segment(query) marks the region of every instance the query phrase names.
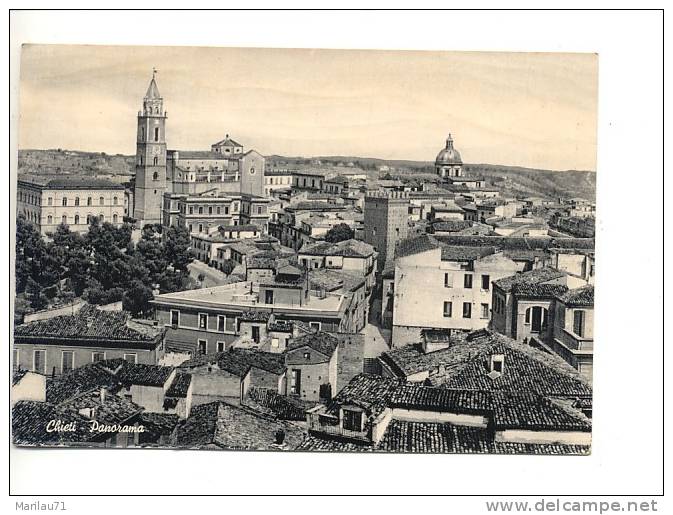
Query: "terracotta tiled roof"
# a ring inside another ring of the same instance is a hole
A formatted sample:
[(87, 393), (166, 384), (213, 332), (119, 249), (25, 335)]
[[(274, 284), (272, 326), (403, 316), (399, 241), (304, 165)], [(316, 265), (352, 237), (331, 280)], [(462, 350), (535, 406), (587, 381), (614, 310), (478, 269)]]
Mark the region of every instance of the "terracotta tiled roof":
[(261, 406), (270, 410), (274, 415), (280, 419), (287, 420), (306, 421), (306, 405), (294, 397), (282, 395), (271, 389), (252, 386), (248, 391), (248, 398)]
[(540, 249), (545, 250), (553, 248), (574, 249), (593, 249), (596, 241), (592, 238), (569, 238), (535, 237), (530, 238), (522, 237), (494, 236), (441, 235), (437, 235), (437, 240), (444, 244), (455, 245), (478, 246), (492, 246), (504, 250), (525, 250)]
[(116, 375), (124, 384), (131, 385), (137, 385), (157, 387), (164, 386), (174, 369), (173, 367), (169, 367), (156, 365), (136, 364), (125, 362)]
[(180, 398), (186, 398), (191, 382), (192, 377), (191, 374), (186, 373), (178, 372), (175, 377), (170, 386), (166, 392), (166, 396)]
[(460, 426), (448, 423), (414, 422), (392, 420), (376, 449), (391, 452), (437, 453), (538, 454), (584, 455), (590, 453), (590, 447), (582, 445), (554, 444), (531, 444), (500, 442), (493, 441), (486, 428)]
[[(12, 432), (13, 442), (17, 445), (56, 445), (66, 443), (73, 443), (90, 441), (96, 435), (90, 432), (88, 420), (71, 409), (63, 410), (50, 403), (30, 401), (19, 401), (12, 407)], [(47, 425), (50, 420), (60, 420), (64, 424), (74, 423), (75, 431), (66, 433), (54, 431), (47, 433)]]
[(557, 297), (567, 306), (588, 307), (593, 307), (594, 303), (594, 285), (588, 285), (583, 287), (569, 290)]
[(83, 395), (74, 398), (61, 405), (62, 408), (71, 408), (77, 411), (87, 408), (94, 409), (94, 414), (93, 419), (102, 424), (123, 424), (133, 417), (139, 414), (144, 408), (120, 396), (107, 392), (103, 400), (99, 390), (92, 390)]
[(63, 315), (44, 320), (34, 321), (20, 325), (15, 328), (15, 339), (20, 342), (26, 340), (47, 344), (51, 342), (55, 344), (62, 344), (63, 340), (67, 340), (69, 345), (89, 345), (93, 344), (114, 347), (126, 347), (154, 349), (160, 342), (166, 329), (133, 322), (128, 312), (120, 311), (103, 311), (92, 305), (86, 305), (73, 315)]
[[(558, 356), (546, 353), (501, 335), (484, 330), (473, 333), (467, 337), (468, 352), (467, 359), (461, 364), (445, 369), (444, 373), (430, 378), (433, 384), (449, 388), (459, 388), (473, 390), (519, 392), (533, 392), (544, 396), (573, 397), (592, 397), (592, 388), (581, 375)], [(500, 376), (493, 378), (489, 376), (490, 357), (499, 354), (504, 355), (504, 370)], [(460, 344), (452, 348), (460, 352)]]
[(19, 181), (27, 184), (31, 184), (45, 189), (66, 190), (124, 190), (124, 185), (105, 180), (92, 177), (78, 176), (66, 176), (53, 178), (47, 177), (38, 177), (22, 177)]
[(525, 287), (535, 286), (561, 278), (567, 275), (566, 273), (550, 267), (545, 267), (521, 273), (494, 281), (494, 284), (504, 291), (509, 292), (516, 288), (521, 289), (522, 293), (526, 291)]
[(113, 392), (119, 390), (122, 386), (121, 380), (99, 363), (94, 363), (77, 368), (66, 374), (61, 375), (54, 378), (48, 378), (46, 388), (46, 399), (48, 403), (59, 404), (73, 397), (96, 388), (105, 387)]
[(458, 246), (442, 246), (441, 257), (441, 261), (473, 261), (495, 253), (495, 247), (480, 247)]
[(214, 354), (200, 355), (185, 362), (180, 365), (181, 370), (204, 366), (210, 364), (216, 364), (220, 369), (228, 371), (242, 378), (253, 366), (260, 369), (276, 374), (281, 374), (285, 371), (284, 356), (280, 354), (264, 352), (250, 349), (234, 348), (230, 348), (229, 350)]
[(395, 250), (395, 258), (400, 258), (440, 248), (441, 246), (439, 242), (433, 237), (429, 235), (425, 234), (419, 236), (402, 240)]
[(327, 332), (318, 331), (320, 332), (306, 334), (306, 335), (291, 339), (288, 342), (287, 349), (292, 350), (307, 346), (328, 357), (331, 357), (338, 345), (338, 339)]
[(373, 246), (361, 241), (353, 239), (349, 239), (337, 243), (321, 242), (303, 247), (299, 252), (301, 254), (327, 256), (362, 257), (370, 257), (374, 252)]
[[(303, 431), (299, 428), (283, 421), (259, 413), (247, 408), (227, 404), (223, 402), (215, 402), (194, 407), (188, 419), (179, 424), (176, 431), (176, 444), (181, 447), (196, 448), (211, 446), (216, 446), (225, 449), (285, 450), (295, 449), (304, 439)], [(276, 435), (277, 431), (282, 431), (285, 436), (283, 444), (276, 444)]]

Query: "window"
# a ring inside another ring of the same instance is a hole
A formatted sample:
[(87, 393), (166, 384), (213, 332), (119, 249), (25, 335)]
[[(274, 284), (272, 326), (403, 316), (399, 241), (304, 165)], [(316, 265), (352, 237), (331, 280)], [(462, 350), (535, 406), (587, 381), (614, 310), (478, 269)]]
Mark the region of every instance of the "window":
[(489, 317), (489, 304), (487, 303), (482, 303), (481, 306), (481, 318), (484, 319), (488, 319)]
[(62, 351), (61, 370), (63, 374), (70, 372), (74, 367), (74, 351)]
[(100, 197), (99, 198), (99, 205), (104, 205), (104, 197), (102, 196)]
[(219, 216), (221, 213), (221, 207), (219, 206), (218, 207), (217, 205), (216, 212)]
[(99, 215), (99, 219), (101, 223), (103, 223), (105, 219), (105, 217), (103, 213), (100, 213)]
[(193, 232), (193, 225), (191, 224), (189, 224), (189, 229), (190, 233)]
[(224, 214), (227, 215), (229, 214), (229, 207), (227, 206), (225, 206)]
[(189, 214), (193, 214), (194, 210), (193, 206), (190, 206), (189, 209)]
[(207, 352), (207, 340), (200, 340), (202, 339), (198, 340), (198, 352), (201, 354), (206, 354)]
[(159, 129), (157, 126), (154, 130), (154, 141), (157, 142), (159, 141)]
[(119, 215), (115, 214), (113, 216), (113, 223), (118, 223), (118, 216)]
[(481, 275), (481, 289), (487, 291), (490, 289), (490, 275)]
[(113, 205), (118, 205), (118, 198), (119, 197), (115, 196), (113, 198)]
[(356, 431), (362, 431), (362, 412), (345, 409), (343, 409), (343, 428), (347, 430)]
[(79, 225), (80, 221), (80, 217), (79, 215), (75, 215), (74, 220), (75, 225)]
[(291, 373), (290, 384), (290, 393), (297, 396), (300, 392), (301, 384), (301, 370), (297, 369), (292, 369)]
[(236, 319), (232, 316), (228, 316), (227, 318), (226, 316), (226, 322), (225, 328), (226, 326), (226, 332), (234, 332), (235, 330)]
[(443, 305), (443, 316), (446, 317), (451, 317), (452, 315), (452, 302), (448, 301), (445, 301)]
[(217, 318), (217, 328), (218, 332), (225, 332), (226, 322), (226, 316), (222, 315), (218, 315)]
[(208, 315), (203, 313), (199, 313), (198, 318), (199, 316), (199, 329), (202, 329), (207, 330), (208, 319)]
[(35, 350), (33, 354), (33, 371), (41, 373), (46, 373), (46, 350)]
[(473, 278), (472, 274), (465, 274), (464, 277), (464, 288), (469, 289), (471, 289), (473, 284)]
[(454, 287), (453, 286), (453, 274), (449, 273), (445, 273), (444, 276), (444, 286), (448, 288)]
[(201, 233), (203, 232), (203, 224), (199, 224), (198, 227), (198, 232)]
[(93, 352), (92, 355), (92, 362), (94, 363), (105, 360), (105, 352)]
[(321, 327), (321, 322), (310, 322), (309, 325), (314, 331), (320, 331)]
[(53, 222), (53, 217), (50, 215), (48, 215), (47, 218), (47, 223), (51, 225)]
[(310, 360), (311, 354), (310, 356), (310, 352), (304, 352), (303, 355), (304, 359)]
[(75, 199), (75, 206), (79, 206), (80, 204), (80, 199), (81, 198), (77, 197)]
[(199, 206), (198, 211), (199, 214), (203, 214), (203, 207), (201, 206)]
[[(153, 159), (153, 165), (156, 166), (158, 165), (158, 157), (155, 156)], [(158, 175), (155, 171), (155, 181), (158, 177)]]
[(585, 333), (585, 311), (581, 310), (575, 310), (573, 313), (573, 332), (580, 337), (584, 337)]
[(87, 206), (91, 206), (92, 204), (92, 197), (88, 197), (87, 200)]
[(48, 197), (48, 205), (51, 206), (52, 206), (53, 202), (53, 198), (52, 197)]
[(68, 204), (67, 198), (65, 196), (62, 200), (62, 206), (67, 206)]
[(67, 215), (63, 215), (61, 220), (62, 224), (67, 224)]
[(464, 302), (463, 305), (463, 318), (471, 318), (471, 303), (467, 302)]
[(170, 313), (171, 325), (177, 327), (179, 324), (180, 315), (180, 311), (178, 310), (171, 310)]
[(137, 354), (135, 353), (126, 353), (123, 355), (123, 359), (128, 362), (131, 363), (136, 364), (137, 362)]
[(208, 209), (208, 214), (211, 215), (213, 214), (213, 210), (212, 206), (209, 206)]
[(260, 215), (262, 214), (262, 206), (257, 206), (257, 214)]
[(217, 341), (216, 345), (217, 347), (217, 352), (224, 352), (225, 348), (225, 342), (223, 341)]
[(279, 339), (277, 338), (272, 338), (271, 343), (271, 347), (274, 348), (278, 348), (279, 346)]

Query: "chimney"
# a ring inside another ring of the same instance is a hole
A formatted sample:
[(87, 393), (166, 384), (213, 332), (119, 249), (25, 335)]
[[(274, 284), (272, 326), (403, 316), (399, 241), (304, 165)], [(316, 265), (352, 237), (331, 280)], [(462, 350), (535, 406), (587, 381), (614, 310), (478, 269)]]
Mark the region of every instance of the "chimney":
[(490, 358), (489, 371), (489, 375), (493, 378), (498, 377), (504, 373), (505, 358), (504, 354), (493, 354)]
[(107, 388), (103, 387), (101, 387), (100, 392), (100, 400), (101, 404), (104, 404), (106, 400), (107, 392)]

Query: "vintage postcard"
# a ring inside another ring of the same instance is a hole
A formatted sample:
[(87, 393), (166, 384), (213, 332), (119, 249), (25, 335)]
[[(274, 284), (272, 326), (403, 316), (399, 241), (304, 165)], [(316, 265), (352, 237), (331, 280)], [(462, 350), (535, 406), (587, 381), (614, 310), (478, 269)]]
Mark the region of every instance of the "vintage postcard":
[(109, 46), (24, 45), (21, 52), (16, 190), (16, 229), (11, 421), (13, 444), (18, 446), (358, 452), (586, 455), (591, 454), (597, 94), (597, 54), (584, 54)]

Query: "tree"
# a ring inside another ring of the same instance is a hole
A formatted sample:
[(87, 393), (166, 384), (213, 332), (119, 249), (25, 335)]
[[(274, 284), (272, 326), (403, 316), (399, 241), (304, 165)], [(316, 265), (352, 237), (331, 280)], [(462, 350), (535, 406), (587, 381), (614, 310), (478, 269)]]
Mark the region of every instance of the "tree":
[(166, 235), (164, 243), (164, 257), (169, 264), (176, 270), (187, 271), (187, 265), (193, 261), (193, 257), (190, 251), (190, 231), (185, 227), (176, 227), (172, 226), (166, 231)]
[(42, 292), (40, 285), (31, 277), (29, 277), (26, 284), (26, 297), (30, 304), (33, 309), (37, 310), (44, 309), (47, 305), (47, 298)]
[(346, 223), (342, 223), (334, 226), (325, 234), (325, 241), (332, 243), (336, 243), (341, 241), (348, 240), (354, 238), (354, 232)]
[(177, 271), (173, 269), (166, 269), (159, 277), (158, 281), (160, 293), (169, 293), (186, 290), (190, 288), (190, 279), (189, 272), (185, 271)]
[(122, 296), (122, 305), (123, 309), (128, 311), (134, 316), (145, 316), (151, 313), (151, 309), (150, 301), (153, 299), (153, 294), (151, 289), (138, 280), (133, 280)]

